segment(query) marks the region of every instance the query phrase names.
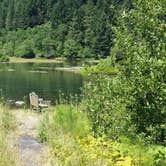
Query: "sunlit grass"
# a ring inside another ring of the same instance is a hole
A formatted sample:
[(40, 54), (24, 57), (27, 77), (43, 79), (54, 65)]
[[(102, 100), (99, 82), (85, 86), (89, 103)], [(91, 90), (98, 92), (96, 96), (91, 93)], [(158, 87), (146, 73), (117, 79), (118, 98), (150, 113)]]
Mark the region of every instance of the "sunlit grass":
[(39, 131), (39, 139), (43, 142), (47, 143), (50, 147), (51, 151), (50, 157), (53, 165), (57, 163), (60, 165), (68, 166), (72, 165), (73, 166), (120, 166), (165, 166), (165, 148), (161, 146), (151, 145), (147, 146), (141, 138), (140, 139), (131, 140), (125, 137), (121, 137), (121, 139), (116, 141), (110, 139), (106, 136), (98, 137), (94, 137), (91, 128), (91, 124), (86, 115), (82, 110), (80, 105), (76, 107), (69, 105), (60, 105), (55, 107), (54, 111), (50, 112), (44, 113), (40, 124)]
[(16, 57), (10, 57), (10, 58), (9, 62), (12, 63), (61, 63), (65, 61), (62, 59), (53, 59), (39, 58), (28, 59)]
[(14, 118), (12, 116), (9, 110), (8, 109), (8, 108), (3, 107), (5, 106), (0, 105), (0, 166), (15, 166), (16, 164), (15, 160), (14, 155), (11, 150), (7, 144), (7, 139), (6, 139), (8, 134), (9, 134), (10, 131), (14, 130), (15, 126)]

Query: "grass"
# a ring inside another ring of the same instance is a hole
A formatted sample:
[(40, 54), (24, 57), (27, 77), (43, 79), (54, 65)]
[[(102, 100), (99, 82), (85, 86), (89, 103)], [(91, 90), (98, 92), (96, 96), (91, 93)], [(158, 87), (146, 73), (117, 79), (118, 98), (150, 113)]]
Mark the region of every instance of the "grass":
[(10, 112), (9, 109), (5, 108), (4, 106), (0, 105), (0, 166), (14, 166), (16, 165), (14, 155), (10, 149), (9, 148), (7, 144), (7, 139), (6, 141), (7, 136), (10, 132), (10, 131), (14, 130), (15, 126), (15, 122), (13, 117)]
[(39, 131), (39, 139), (40, 137), (41, 141), (45, 141), (47, 140), (52, 143), (54, 140), (54, 136), (65, 135), (67, 135), (73, 137), (83, 137), (89, 133), (90, 131), (90, 127), (89, 122), (86, 116), (81, 112), (77, 111), (77, 109), (71, 106), (65, 105), (60, 105), (55, 107), (54, 111), (49, 114), (48, 113), (44, 113), (40, 124)]
[(39, 139), (43, 142), (47, 143), (51, 149), (50, 158), (51, 156), (52, 165), (56, 164), (66, 166), (100, 166), (162, 166), (166, 166), (166, 156), (166, 148), (161, 146), (153, 145), (146, 145), (141, 139), (133, 140), (128, 139), (130, 138), (123, 137), (118, 141), (113, 141), (105, 136), (95, 138), (91, 131), (91, 123), (87, 118), (85, 113), (80, 110), (82, 110), (80, 106), (76, 107), (68, 105), (60, 105), (55, 107), (54, 111), (49, 113), (44, 113), (40, 124), (39, 131)]

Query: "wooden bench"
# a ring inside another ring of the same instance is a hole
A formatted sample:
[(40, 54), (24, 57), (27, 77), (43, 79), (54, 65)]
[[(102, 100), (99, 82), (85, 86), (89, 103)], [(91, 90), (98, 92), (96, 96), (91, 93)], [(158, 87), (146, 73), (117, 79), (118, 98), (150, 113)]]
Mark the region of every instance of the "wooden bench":
[(38, 97), (38, 95), (37, 95), (33, 92), (29, 94), (30, 102), (30, 110), (32, 110), (34, 108), (38, 110), (41, 110), (43, 108), (47, 108), (51, 105), (51, 101), (47, 100), (44, 100)]

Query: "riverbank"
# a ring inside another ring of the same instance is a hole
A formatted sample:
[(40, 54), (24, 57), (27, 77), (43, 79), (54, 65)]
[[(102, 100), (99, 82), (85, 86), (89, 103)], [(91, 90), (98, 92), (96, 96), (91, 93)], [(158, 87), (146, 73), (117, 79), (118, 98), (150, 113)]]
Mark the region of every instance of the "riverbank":
[[(67, 59), (65, 58), (60, 58), (50, 59), (38, 58), (28, 59), (22, 58), (10, 57), (9, 63), (66, 63), (67, 61)], [(43, 70), (43, 69), (47, 71), (47, 70), (50, 71), (63, 71), (70, 72), (79, 73), (79, 74), (81, 73), (81, 69), (83, 69), (83, 67), (79, 66), (73, 66), (69, 67), (59, 67), (55, 68), (49, 67), (43, 67), (39, 69)], [(91, 60), (89, 60), (89, 63), (93, 63), (94, 62)], [(35, 71), (38, 72), (43, 72), (41, 71)], [(94, 61), (95, 64), (97, 62), (95, 61)]]
[(28, 59), (15, 57), (10, 57), (9, 59), (9, 63), (63, 63), (67, 60), (64, 58), (57, 58), (53, 59), (39, 58)]
[(82, 71), (83, 67), (76, 66), (78, 67), (61, 67), (55, 68), (55, 70), (60, 71), (72, 72), (77, 73), (81, 73), (81, 69)]
[[(69, 62), (71, 61), (64, 57), (62, 58), (63, 57), (52, 58), (54, 59), (40, 58), (33, 58), (29, 59), (17, 57), (9, 57), (9, 63), (62, 63)], [(100, 60), (98, 60), (91, 58), (88, 58), (84, 59), (75, 59), (71, 60), (72, 63), (72, 61), (76, 62), (80, 62), (82, 61), (83, 63), (91, 65), (98, 64)]]

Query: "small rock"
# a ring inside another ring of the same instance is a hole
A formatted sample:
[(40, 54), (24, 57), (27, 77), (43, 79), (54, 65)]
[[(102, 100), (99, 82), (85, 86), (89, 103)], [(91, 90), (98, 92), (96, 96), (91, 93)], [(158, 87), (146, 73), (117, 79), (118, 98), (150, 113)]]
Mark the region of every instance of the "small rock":
[(22, 101), (16, 101), (15, 104), (17, 107), (21, 107), (24, 106), (25, 103)]
[(15, 101), (14, 100), (10, 100), (10, 99), (6, 101), (6, 104), (10, 105), (14, 105)]

